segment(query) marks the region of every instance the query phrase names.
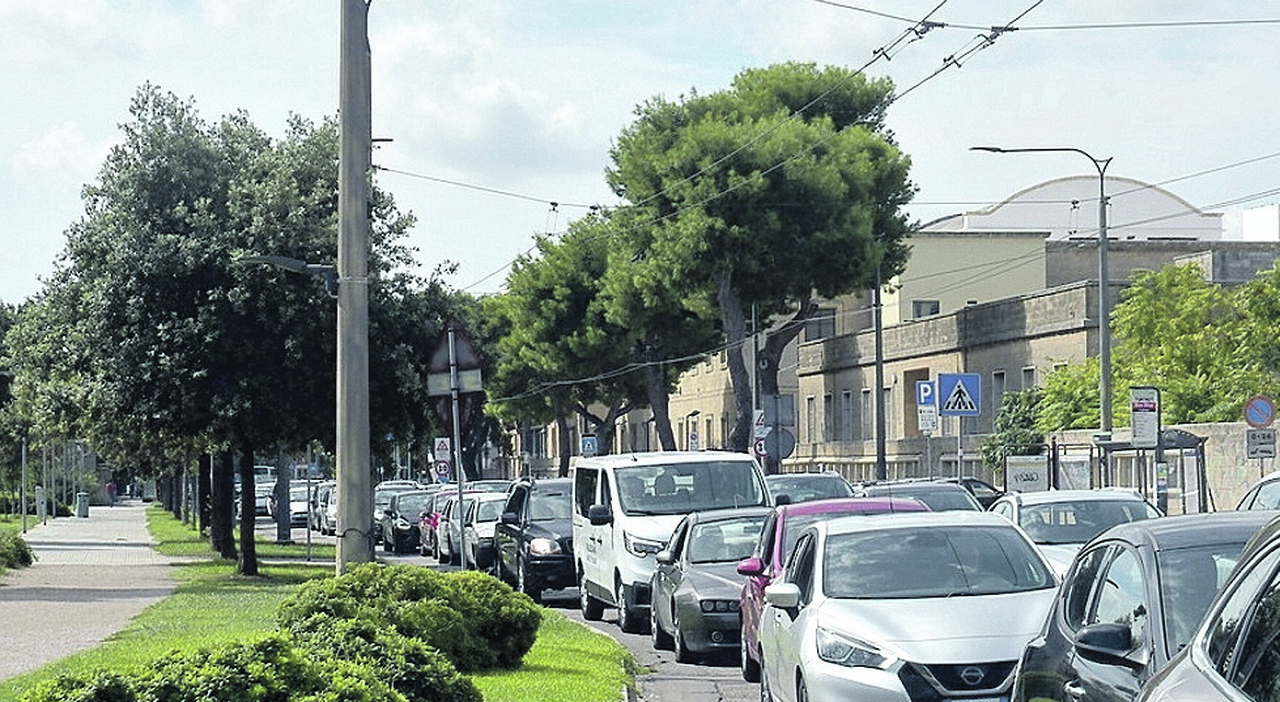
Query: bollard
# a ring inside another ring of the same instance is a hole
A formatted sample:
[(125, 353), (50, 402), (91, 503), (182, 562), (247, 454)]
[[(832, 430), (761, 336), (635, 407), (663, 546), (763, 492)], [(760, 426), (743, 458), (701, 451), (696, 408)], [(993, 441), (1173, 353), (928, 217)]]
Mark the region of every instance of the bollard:
[(89, 493), (85, 492), (76, 492), (76, 517), (87, 518), (89, 515)]
[(47, 500), (44, 487), (38, 484), (35, 488), (35, 498), (36, 502), (37, 518), (42, 520), (46, 519), (48, 510)]

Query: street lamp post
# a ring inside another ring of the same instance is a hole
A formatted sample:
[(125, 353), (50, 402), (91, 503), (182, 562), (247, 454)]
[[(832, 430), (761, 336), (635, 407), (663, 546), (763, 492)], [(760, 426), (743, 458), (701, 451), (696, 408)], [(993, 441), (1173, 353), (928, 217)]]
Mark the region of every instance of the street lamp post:
[(990, 146), (976, 146), (969, 150), (999, 153), (1073, 152), (1087, 157), (1097, 170), (1099, 183), (1098, 214), (1098, 265), (1099, 274), (1098, 303), (1100, 388), (1100, 428), (1103, 438), (1109, 440), (1112, 428), (1111, 350), (1109, 288), (1107, 204), (1105, 173), (1113, 158), (1100, 159), (1081, 149), (1073, 147), (1049, 147), (1005, 148)]

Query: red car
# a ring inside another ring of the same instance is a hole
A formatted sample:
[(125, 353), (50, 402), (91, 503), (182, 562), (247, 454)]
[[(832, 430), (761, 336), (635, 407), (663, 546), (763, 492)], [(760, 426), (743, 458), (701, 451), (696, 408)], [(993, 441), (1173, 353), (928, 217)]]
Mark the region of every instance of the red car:
[(879, 514), (930, 511), (925, 504), (915, 499), (896, 497), (854, 497), (811, 501), (778, 506), (767, 519), (753, 555), (739, 562), (736, 568), (738, 573), (746, 577), (740, 593), (740, 606), (742, 629), (740, 638), (742, 675), (748, 682), (758, 682), (760, 678), (760, 655), (757, 634), (760, 613), (764, 605), (764, 589), (779, 574), (797, 536), (805, 527), (828, 516), (854, 514)]

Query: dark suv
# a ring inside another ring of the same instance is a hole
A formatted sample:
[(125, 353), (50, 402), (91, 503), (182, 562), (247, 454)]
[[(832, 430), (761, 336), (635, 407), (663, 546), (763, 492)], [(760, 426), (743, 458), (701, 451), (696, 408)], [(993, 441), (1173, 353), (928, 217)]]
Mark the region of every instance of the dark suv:
[(496, 567), (499, 577), (539, 602), (543, 589), (562, 589), (576, 584), (573, 563), (571, 505), (572, 480), (568, 479), (522, 479), (510, 488), (495, 534)]

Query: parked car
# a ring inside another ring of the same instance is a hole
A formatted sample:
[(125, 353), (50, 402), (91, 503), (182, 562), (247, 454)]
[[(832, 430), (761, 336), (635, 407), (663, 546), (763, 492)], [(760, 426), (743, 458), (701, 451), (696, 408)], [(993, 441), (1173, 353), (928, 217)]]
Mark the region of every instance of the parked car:
[(794, 473), (767, 475), (765, 480), (775, 504), (796, 503), (818, 499), (852, 497), (854, 491), (848, 481), (835, 472), (823, 472), (821, 473)]
[(424, 514), (418, 521), (419, 533), (419, 549), (420, 555), (433, 557), (440, 561), (439, 544), (439, 538), (442, 534), (441, 528), (444, 510), (450, 498), (456, 496), (456, 490), (451, 490), (446, 487), (434, 491), (424, 508)]
[(1268, 473), (1252, 485), (1237, 505), (1236, 510), (1280, 510), (1280, 471)]
[(1161, 513), (1138, 493), (1128, 490), (1098, 489), (1094, 490), (1052, 490), (1040, 492), (1012, 493), (997, 500), (990, 509), (1021, 527), (1046, 556), (1059, 575), (1064, 575), (1075, 555), (1084, 544), (1115, 524), (1160, 517)]
[(928, 511), (928, 507), (918, 500), (907, 498), (851, 498), (821, 500), (778, 506), (766, 520), (757, 543), (751, 555), (737, 564), (735, 572), (746, 577), (739, 590), (741, 621), (740, 645), (742, 650), (740, 659), (743, 678), (750, 682), (758, 682), (760, 673), (759, 663), (758, 626), (760, 614), (764, 606), (764, 590), (781, 571), (786, 558), (803, 528), (819, 520), (841, 515)]
[(886, 481), (867, 483), (855, 487), (855, 495), (865, 497), (899, 497), (915, 499), (925, 503), (933, 511), (982, 511), (982, 507), (973, 494), (959, 484), (928, 479), (917, 480)]
[(506, 501), (506, 495), (502, 493), (489, 492), (476, 495), (468, 510), (464, 524), (466, 533), (465, 546), (465, 562), (467, 568), (488, 571), (493, 570), (494, 558), (494, 533)]
[(465, 517), (472, 504), (477, 496), (492, 493), (476, 492), (464, 492), (461, 500), (456, 492), (451, 492), (450, 496), (446, 501), (436, 536), (437, 542), (438, 560), (443, 563), (462, 565), (462, 534), (459, 516)]
[(985, 481), (972, 476), (948, 478), (938, 478), (937, 481), (956, 483), (968, 490), (975, 498), (983, 509), (988, 509), (995, 501), (1006, 493)]
[(402, 553), (417, 549), (420, 536), (418, 525), (427, 508), (433, 492), (419, 489), (402, 491), (392, 493), (389, 501), (382, 511), (381, 526), (384, 548), (387, 552)]
[(1280, 540), (1280, 519), (1273, 519), (1247, 543), (1236, 567), (1208, 610), (1191, 641), (1145, 685), (1138, 699), (1144, 702), (1202, 702), (1206, 700), (1277, 700), (1277, 680), (1280, 673)]
[(330, 535), (336, 534), (337, 529), (338, 503), (338, 489), (336, 483), (323, 487), (318, 493), (318, 505), (316, 521), (321, 534)]
[(1023, 651), (1013, 701), (1083, 699), (1134, 700), (1141, 686), (1190, 640), (1215, 594), (1234, 566), (1246, 542), (1275, 512), (1237, 511), (1149, 519), (1116, 525), (1089, 543), (1077, 554), (1039, 636)]
[(850, 699), (911, 702), (915, 700), (1001, 700), (1010, 691), (1019, 654), (1040, 629), (1056, 592), (1057, 581), (1049, 565), (1021, 530), (997, 515), (967, 511), (838, 517), (809, 525), (799, 537), (781, 578), (765, 588), (766, 606), (760, 620), (761, 699), (787, 701)]
[(572, 536), (572, 480), (566, 479), (522, 480), (514, 484), (506, 497), (503, 513), (495, 531), (496, 566), (499, 577), (538, 602), (544, 589), (561, 589), (575, 585)]
[[(294, 483), (290, 484), (289, 492), (290, 498), (290, 505), (289, 510), (291, 526), (307, 526), (309, 511), (311, 490), (306, 483)], [(271, 505), (269, 512), (272, 516), (276, 515), (278, 508), (276, 497), (273, 493), (270, 498)]]
[(383, 481), (374, 487), (373, 508), (373, 529), (372, 536), (374, 545), (383, 542), (384, 511), (390, 502), (393, 495), (401, 492), (421, 490), (422, 486), (415, 481), (401, 480)]
[(650, 628), (654, 649), (674, 649), (677, 662), (686, 663), (705, 655), (726, 651), (738, 652), (741, 627), (739, 613), (739, 590), (733, 578), (736, 564), (751, 553), (758, 541), (763, 524), (772, 511), (765, 506), (691, 513), (682, 519), (669, 539), (669, 545), (656, 555), (656, 565), (650, 588), (652, 593)]
[(718, 451), (652, 452), (580, 458), (576, 465), (573, 489), (573, 538), (581, 608), (585, 620), (600, 620), (607, 605), (619, 609), (619, 626), (626, 632), (642, 632), (648, 625), (654, 555), (665, 547), (667, 540), (682, 516), (691, 512), (745, 506), (770, 506), (760, 466), (747, 454)]

